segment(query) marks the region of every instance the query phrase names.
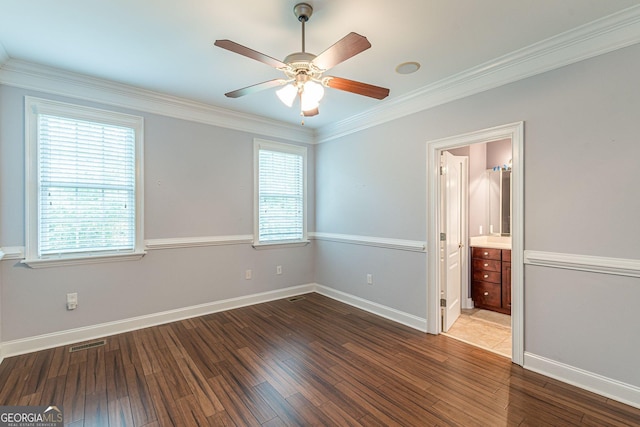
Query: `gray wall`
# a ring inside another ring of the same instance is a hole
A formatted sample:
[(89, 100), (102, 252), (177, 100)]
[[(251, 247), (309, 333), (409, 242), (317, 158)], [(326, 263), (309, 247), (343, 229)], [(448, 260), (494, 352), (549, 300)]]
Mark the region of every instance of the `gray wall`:
[[(637, 122), (640, 109), (640, 44), (450, 103), (323, 144), (317, 148), (317, 231), (418, 240), (434, 239), (426, 234), (426, 159), (427, 141), (525, 120), (524, 165), (525, 249), (602, 257), (640, 259), (640, 198), (637, 193), (640, 182), (640, 151)], [(525, 351), (640, 387), (640, 370), (635, 369), (640, 351), (640, 323), (631, 320), (640, 297), (640, 279), (635, 278), (525, 266)], [(426, 314), (426, 255), (380, 249), (372, 260), (361, 246), (323, 242), (317, 247), (316, 274), (318, 283), (422, 317)], [(367, 286), (360, 277), (374, 263), (381, 276), (395, 279)]]
[[(525, 249), (604, 257), (640, 259), (640, 199), (637, 195), (640, 178), (637, 119), (640, 108), (640, 45), (634, 46), (450, 103), (325, 143), (311, 150), (310, 165), (315, 165), (315, 219), (311, 217), (309, 229), (320, 232), (422, 241), (434, 238), (426, 235), (426, 142), (524, 119)], [(152, 251), (142, 261), (31, 270), (12, 261), (1, 262), (2, 339), (6, 341), (305, 283), (315, 282), (426, 319), (426, 254), (325, 241), (303, 248), (255, 251), (246, 245)], [(254, 135), (145, 114), (146, 238), (251, 234), (251, 144)], [(525, 266), (525, 351), (640, 387), (640, 370), (635, 369), (640, 348), (636, 305), (640, 298), (640, 279), (612, 275)], [(0, 245), (19, 246), (24, 245), (24, 180), (22, 90), (0, 86)], [(69, 313), (64, 308), (64, 293), (79, 291), (79, 309)], [(279, 278), (272, 273), (274, 263), (281, 263), (286, 273)], [(254, 281), (243, 280), (244, 268), (254, 268)], [(373, 285), (366, 285), (366, 273), (374, 274)]]
[[(141, 261), (31, 269), (14, 260), (1, 261), (2, 340), (6, 341), (135, 317), (314, 282), (313, 246), (283, 249), (254, 250), (250, 244), (150, 251)], [(145, 195), (145, 239), (242, 235), (253, 234), (253, 138), (261, 136), (162, 116), (125, 110), (145, 117)], [(31, 95), (94, 106), (93, 104), (0, 85), (0, 243), (1, 247), (24, 246), (24, 95)], [(314, 148), (309, 147), (309, 230), (314, 230)], [(67, 292), (78, 292), (79, 306), (75, 311), (65, 311), (65, 297)], [(245, 269), (253, 269), (253, 280), (244, 280)], [(275, 265), (283, 265), (283, 275), (275, 275)], [(123, 110), (97, 105), (101, 108)]]

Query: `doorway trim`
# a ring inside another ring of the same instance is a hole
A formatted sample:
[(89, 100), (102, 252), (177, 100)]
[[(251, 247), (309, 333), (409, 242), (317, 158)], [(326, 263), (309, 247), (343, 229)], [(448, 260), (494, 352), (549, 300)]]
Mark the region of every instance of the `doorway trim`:
[(428, 207), (427, 272), (427, 332), (436, 335), (441, 333), (440, 302), (440, 251), (439, 246), (440, 220), (440, 197), (439, 172), (441, 151), (481, 143), (510, 138), (512, 142), (512, 315), (512, 362), (522, 366), (524, 362), (524, 291), (523, 283), (524, 199), (523, 151), (524, 125), (522, 121), (427, 142), (427, 197)]

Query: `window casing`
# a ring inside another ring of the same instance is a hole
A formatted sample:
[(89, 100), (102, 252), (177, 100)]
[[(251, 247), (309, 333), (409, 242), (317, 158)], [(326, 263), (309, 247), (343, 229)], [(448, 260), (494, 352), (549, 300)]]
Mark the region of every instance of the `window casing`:
[(308, 243), (307, 236), (307, 177), (307, 148), (305, 147), (255, 139), (254, 144), (254, 207), (255, 215), (254, 234), (254, 246), (299, 243)]
[(33, 267), (109, 261), (120, 259), (138, 259), (144, 254), (142, 222), (143, 207), (142, 176), (143, 121), (141, 117), (31, 97), (25, 97), (26, 149), (26, 244), (25, 263)]

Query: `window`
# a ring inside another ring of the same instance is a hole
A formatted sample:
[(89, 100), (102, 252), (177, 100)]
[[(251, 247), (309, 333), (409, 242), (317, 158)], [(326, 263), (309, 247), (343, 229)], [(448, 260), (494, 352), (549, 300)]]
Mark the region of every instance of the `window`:
[(255, 217), (254, 246), (273, 244), (307, 242), (306, 211), (306, 160), (307, 151), (306, 147), (297, 146), (260, 140), (255, 140), (254, 145), (255, 179), (254, 194), (256, 212)]
[(123, 258), (139, 259), (143, 255), (142, 228), (142, 142), (143, 119), (139, 117), (35, 98), (26, 97), (26, 188), (27, 234), (25, 263), (32, 266), (73, 264), (89, 260), (100, 261)]

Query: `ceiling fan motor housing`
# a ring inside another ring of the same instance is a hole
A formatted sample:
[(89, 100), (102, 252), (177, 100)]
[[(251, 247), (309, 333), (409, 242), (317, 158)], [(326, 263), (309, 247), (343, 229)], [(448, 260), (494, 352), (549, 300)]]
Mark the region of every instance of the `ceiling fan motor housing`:
[(312, 6), (306, 3), (300, 3), (295, 5), (293, 10), (295, 15), (300, 22), (307, 22), (311, 16), (313, 11), (313, 10)]

